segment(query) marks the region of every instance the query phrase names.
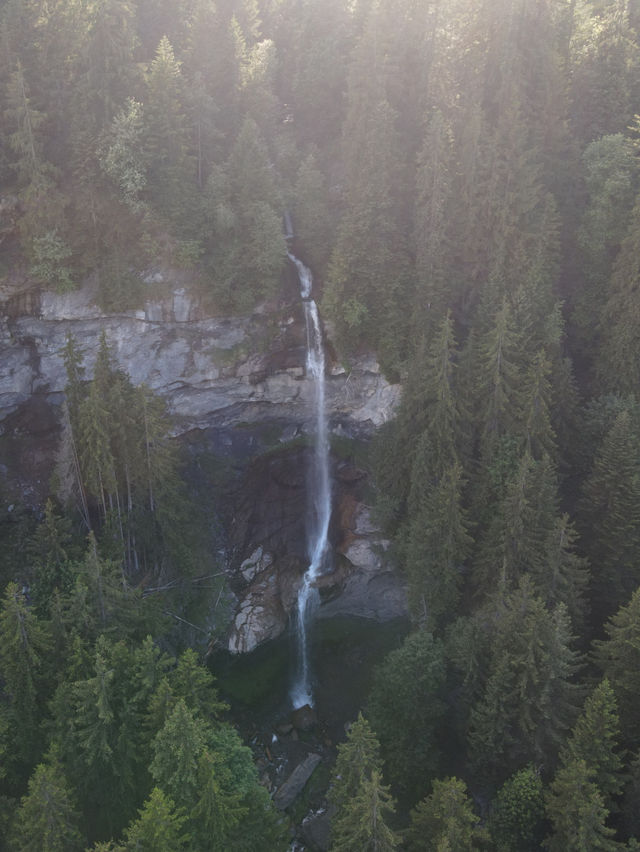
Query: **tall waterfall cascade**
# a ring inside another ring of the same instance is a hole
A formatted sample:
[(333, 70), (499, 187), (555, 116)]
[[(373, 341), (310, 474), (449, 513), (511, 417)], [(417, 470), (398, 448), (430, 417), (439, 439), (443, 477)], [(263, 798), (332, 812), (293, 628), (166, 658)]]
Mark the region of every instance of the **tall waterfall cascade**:
[(290, 252), (288, 256), (297, 269), (305, 315), (307, 342), (306, 371), (308, 379), (313, 383), (314, 399), (314, 449), (307, 480), (308, 493), (306, 526), (308, 566), (299, 589), (295, 619), (295, 628), (297, 648), (297, 666), (290, 694), (294, 709), (307, 705), (313, 705), (313, 696), (309, 655), (309, 630), (314, 612), (319, 602), (319, 594), (314, 582), (323, 571), (328, 554), (328, 536), (331, 511), (331, 487), (329, 469), (329, 449), (328, 428), (325, 407), (325, 362), (324, 347), (317, 306), (311, 297), (312, 277), (310, 270)]

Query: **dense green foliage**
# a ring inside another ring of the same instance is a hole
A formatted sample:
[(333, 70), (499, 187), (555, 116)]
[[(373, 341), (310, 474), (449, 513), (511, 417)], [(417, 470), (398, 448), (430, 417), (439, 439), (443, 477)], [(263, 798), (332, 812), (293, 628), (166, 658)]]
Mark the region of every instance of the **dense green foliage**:
[[(639, 189), (637, 158), (640, 104), (640, 8), (636, 0), (432, 0), (6, 0), (0, 10), (0, 237), (5, 256), (0, 275), (24, 272), (43, 287), (67, 291), (93, 275), (105, 310), (130, 310), (142, 301), (141, 270), (158, 263), (188, 267), (212, 310), (248, 312), (279, 297), (286, 252), (281, 213), (292, 211), (297, 252), (311, 264), (339, 358), (374, 350), (387, 376), (404, 384), (400, 410), (375, 439), (377, 510), (407, 580), (413, 632), (376, 672), (363, 718), (354, 724), (334, 785), (334, 848), (535, 849), (635, 849), (640, 832), (640, 407)], [(195, 659), (162, 655), (160, 641), (167, 631), (152, 591), (192, 578), (202, 565), (197, 515), (182, 486), (179, 463), (160, 402), (118, 370), (105, 337), (95, 364), (86, 364), (71, 337), (63, 353), (68, 375), (64, 433), (53, 495), (36, 524), (19, 505), (2, 514), (0, 642), (0, 834), (13, 849), (80, 848), (83, 843), (121, 843), (123, 848), (279, 848), (278, 828), (243, 746), (219, 717), (220, 704)], [(467, 790), (487, 806), (482, 827)]]

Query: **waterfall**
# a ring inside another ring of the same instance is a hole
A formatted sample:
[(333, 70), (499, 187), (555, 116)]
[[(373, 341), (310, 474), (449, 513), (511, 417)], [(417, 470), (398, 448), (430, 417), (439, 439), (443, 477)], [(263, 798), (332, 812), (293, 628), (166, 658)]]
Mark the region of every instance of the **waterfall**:
[(322, 335), (317, 307), (311, 296), (312, 284), (311, 271), (297, 258), (289, 252), (289, 257), (296, 267), (298, 273), (306, 323), (307, 343), (306, 374), (313, 383), (314, 393), (314, 452), (309, 469), (307, 487), (308, 492), (307, 527), (307, 554), (309, 561), (298, 595), (295, 624), (298, 656), (296, 672), (290, 695), (294, 708), (313, 704), (309, 658), (308, 635), (311, 618), (320, 598), (314, 582), (322, 572), (328, 549), (328, 534), (331, 511), (331, 492), (329, 470), (329, 451), (328, 430), (325, 409), (325, 361)]

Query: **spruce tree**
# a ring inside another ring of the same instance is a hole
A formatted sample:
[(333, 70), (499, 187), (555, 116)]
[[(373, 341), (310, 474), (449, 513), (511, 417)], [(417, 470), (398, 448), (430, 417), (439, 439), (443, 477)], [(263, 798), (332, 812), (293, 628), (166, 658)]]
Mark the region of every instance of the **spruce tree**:
[(593, 780), (602, 796), (605, 804), (609, 811), (614, 810), (614, 800), (621, 792), (623, 785), (622, 769), (623, 765), (618, 746), (619, 734), (619, 724), (615, 696), (606, 677), (601, 682), (587, 699), (562, 755), (562, 759), (565, 766), (572, 761), (583, 760), (588, 768), (593, 771)]
[(629, 218), (628, 231), (615, 262), (609, 283), (606, 303), (600, 313), (601, 335), (601, 348), (597, 362), (600, 385), (605, 391), (615, 390), (624, 393), (632, 393), (637, 389), (640, 376), (638, 321), (640, 304), (638, 298), (638, 270), (635, 262), (640, 245), (640, 203), (637, 202)]
[(570, 762), (558, 770), (546, 798), (547, 816), (552, 826), (552, 833), (545, 843), (550, 852), (612, 852), (622, 847), (613, 840), (614, 830), (606, 825), (608, 812), (601, 794), (593, 780), (595, 773), (583, 760), (570, 760)]
[(409, 602), (414, 621), (428, 625), (433, 630), (452, 618), (458, 604), (462, 579), (462, 569), (471, 548), (472, 540), (468, 533), (466, 515), (462, 505), (462, 491), (461, 468), (459, 464), (454, 464), (437, 483), (425, 488), (426, 493), (420, 506), (414, 508), (406, 528), (406, 540), (403, 549), (409, 586)]
[(59, 761), (54, 753), (49, 761), (38, 765), (29, 781), (28, 792), (22, 799), (17, 813), (11, 848), (19, 852), (73, 852), (84, 847), (79, 828), (80, 818), (74, 803), (72, 794)]
[(519, 423), (521, 384), (520, 355), (521, 339), (515, 326), (511, 307), (504, 297), (493, 318), (493, 325), (478, 343), (477, 378), (475, 396), (481, 433), (480, 438), (480, 451), (487, 464), (497, 450), (501, 437), (516, 434)]
[(50, 649), (51, 638), (46, 623), (40, 620), (29, 606), (24, 593), (16, 583), (9, 583), (6, 588), (0, 609), (0, 673), (3, 684), (3, 691), (9, 706), (9, 718), (14, 739), (14, 751), (19, 760), (28, 764), (37, 758), (41, 742), (39, 724), (47, 691), (47, 672), (45, 661)]
[(456, 778), (447, 778), (443, 780), (435, 780), (433, 784), (433, 792), (411, 811), (411, 824), (406, 834), (406, 845), (409, 852), (440, 852), (440, 850), (458, 850), (458, 852), (470, 852), (478, 848), (478, 842), (484, 835), (479, 826), (479, 820), (475, 813), (464, 782)]
[(635, 750), (640, 744), (640, 722), (637, 711), (637, 698), (640, 693), (640, 588), (638, 588), (627, 605), (620, 608), (605, 626), (606, 640), (595, 641), (595, 660), (613, 690), (617, 702), (623, 745)]
[(184, 82), (181, 72), (181, 63), (176, 59), (174, 50), (167, 36), (163, 35), (157, 47), (156, 54), (147, 74), (144, 117), (145, 123), (145, 146), (148, 153), (148, 185), (153, 203), (159, 215), (167, 221), (181, 224), (181, 218), (186, 214), (189, 201), (189, 187), (195, 183), (195, 170), (188, 154), (187, 124), (184, 112)]
[(472, 764), (484, 779), (501, 782), (525, 762), (554, 766), (558, 749), (576, 717), (577, 688), (573, 680), (578, 668), (578, 657), (572, 646), (573, 642), (568, 615), (561, 603), (550, 612), (537, 595), (529, 578), (523, 577), (515, 591), (502, 601), (498, 598), (493, 605), (495, 609), (494, 621), (485, 627), (493, 632), (488, 673), (481, 696), (471, 710), (468, 739)]
[(190, 815), (193, 834), (203, 849), (224, 850), (232, 847), (235, 833), (248, 815), (246, 800), (234, 787), (233, 779), (228, 766), (224, 765), (219, 755), (206, 750), (200, 755), (198, 768), (200, 783), (197, 801)]
[(148, 799), (139, 813), (138, 819), (127, 828), (125, 850), (128, 852), (143, 849), (155, 852), (182, 852), (191, 848), (191, 839), (184, 826), (187, 817), (182, 812), (177, 810), (172, 800), (159, 787), (154, 787)]
[(207, 744), (208, 729), (206, 723), (187, 708), (184, 700), (179, 700), (156, 737), (153, 744), (154, 756), (150, 766), (152, 777), (179, 806), (192, 807), (197, 800), (198, 783), (198, 762)]
[(446, 262), (450, 237), (447, 228), (447, 217), (452, 189), (453, 143), (451, 128), (440, 110), (433, 110), (426, 123), (423, 147), (418, 157), (417, 189), (413, 240), (416, 258), (416, 294), (414, 328), (422, 333), (443, 315), (451, 305), (456, 294), (451, 293), (451, 282), (446, 280)]
[(583, 491), (582, 514), (584, 533), (593, 567), (592, 586), (594, 614), (601, 620), (610, 615), (627, 600), (640, 581), (637, 560), (637, 551), (640, 544), (640, 466), (637, 459), (638, 439), (629, 411), (623, 409), (604, 438)]
[(374, 769), (381, 769), (380, 745), (367, 720), (360, 712), (357, 719), (349, 728), (346, 742), (337, 746), (338, 754), (334, 770), (332, 774), (332, 784), (328, 796), (330, 801), (337, 809), (341, 809), (356, 793), (363, 778), (369, 777)]
[(386, 822), (395, 813), (395, 804), (388, 787), (382, 785), (382, 773), (375, 768), (369, 777), (363, 777), (354, 796), (347, 802), (336, 816), (332, 824), (332, 839), (331, 848), (332, 852), (390, 852), (398, 848), (399, 840)]
[(391, 652), (374, 672), (368, 707), (372, 727), (379, 739), (386, 772), (397, 793), (411, 805), (425, 795), (430, 779), (436, 775), (440, 759), (438, 739), (444, 713), (443, 692), (446, 674), (443, 644), (427, 630), (418, 630), (407, 637), (400, 648)]

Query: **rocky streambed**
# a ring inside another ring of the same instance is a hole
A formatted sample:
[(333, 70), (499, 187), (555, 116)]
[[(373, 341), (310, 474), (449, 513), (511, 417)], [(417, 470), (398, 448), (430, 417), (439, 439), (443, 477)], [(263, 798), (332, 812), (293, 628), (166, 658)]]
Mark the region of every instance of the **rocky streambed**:
[(285, 812), (292, 822), (293, 848), (299, 850), (327, 850), (331, 813), (327, 797), (337, 746), (344, 741), (349, 724), (355, 720), (366, 699), (375, 665), (392, 649), (399, 645), (408, 628), (408, 621), (401, 617), (381, 624), (366, 618), (337, 616), (318, 621), (313, 632), (314, 695), (316, 699), (313, 711), (292, 712), (288, 696), (291, 671), (291, 637), (288, 632), (247, 654), (235, 655), (220, 650), (210, 657), (210, 666), (216, 675), (221, 694), (230, 704), (233, 719), (252, 748), (262, 782), (272, 795), (275, 804)]

